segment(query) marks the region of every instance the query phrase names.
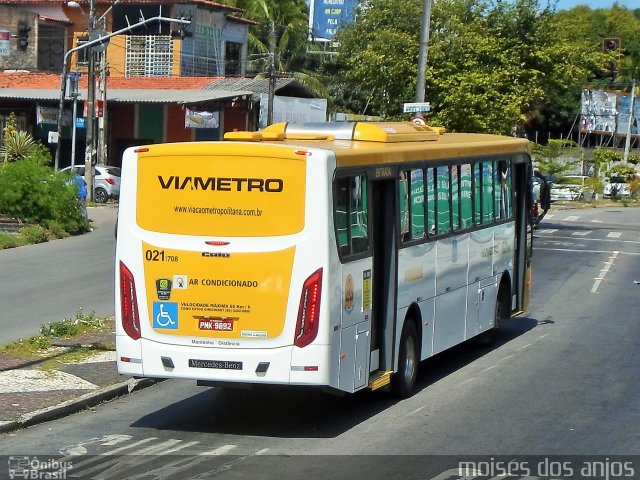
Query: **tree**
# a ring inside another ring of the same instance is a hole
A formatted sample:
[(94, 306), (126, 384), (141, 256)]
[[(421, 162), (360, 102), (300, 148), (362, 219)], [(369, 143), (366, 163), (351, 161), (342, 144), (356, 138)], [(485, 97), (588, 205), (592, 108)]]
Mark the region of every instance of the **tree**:
[[(306, 86), (315, 94), (321, 97), (328, 97), (329, 95), (324, 83), (315, 72), (308, 69), (308, 50), (314, 46), (308, 43), (308, 7), (305, 0), (283, 0), (272, 2), (265, 0), (235, 0), (235, 6), (245, 9), (247, 17), (257, 23), (250, 28), (248, 40), (249, 44), (249, 57), (252, 59), (247, 69), (259, 78), (263, 78), (269, 75), (272, 63), (275, 67), (275, 73), (280, 76), (290, 76)], [(272, 52), (273, 42), (275, 46)]]
[[(551, 101), (565, 95), (575, 97), (591, 74), (591, 65), (590, 46), (563, 41), (554, 13), (549, 6), (541, 8), (538, 0), (500, 0), (490, 4), (480, 0), (440, 0), (433, 4), (427, 75), (426, 97), (432, 104), (431, 121), (444, 125), (451, 131), (471, 131), (509, 134), (520, 130), (535, 119), (543, 118), (543, 109)], [(402, 102), (412, 101), (414, 93), (422, 1), (370, 0), (360, 6), (356, 23), (338, 33), (338, 76), (333, 86), (336, 93), (342, 92), (351, 109), (362, 113), (383, 115), (389, 118), (402, 118)]]
[(357, 21), (353, 24), (345, 27), (338, 32), (336, 39), (340, 46), (333, 70), (338, 75), (331, 79), (331, 87), (337, 103), (354, 112), (362, 114), (379, 115), (389, 118), (397, 118), (401, 116), (403, 102), (411, 101), (414, 95), (418, 52), (418, 38), (422, 2), (418, 0), (370, 0), (361, 3), (357, 11)]
[(550, 139), (546, 145), (532, 143), (532, 147), (533, 155), (537, 168), (541, 173), (553, 176), (561, 176), (578, 163), (578, 161), (562, 161), (561, 157), (577, 152), (578, 146), (575, 142), (568, 140)]

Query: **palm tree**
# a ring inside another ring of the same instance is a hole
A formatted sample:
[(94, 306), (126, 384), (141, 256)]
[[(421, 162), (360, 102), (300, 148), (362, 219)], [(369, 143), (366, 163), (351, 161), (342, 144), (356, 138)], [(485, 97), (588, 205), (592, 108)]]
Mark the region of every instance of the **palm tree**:
[(269, 75), (271, 68), (275, 69), (275, 74), (281, 76), (290, 76), (304, 85), (317, 96), (328, 98), (329, 93), (324, 83), (316, 73), (307, 68), (308, 64), (308, 52), (319, 48), (308, 41), (308, 8), (305, 0), (235, 0), (235, 6), (245, 9), (248, 18), (259, 23), (250, 29), (248, 41), (250, 50), (250, 56), (254, 58), (253, 62), (254, 70), (258, 72), (255, 78), (264, 78)]

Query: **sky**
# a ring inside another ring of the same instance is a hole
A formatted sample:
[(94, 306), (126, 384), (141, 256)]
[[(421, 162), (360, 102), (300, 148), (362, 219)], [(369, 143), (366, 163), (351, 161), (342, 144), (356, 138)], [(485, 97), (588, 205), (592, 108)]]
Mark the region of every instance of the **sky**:
[[(578, 5), (585, 5), (591, 8), (610, 8), (614, 2), (610, 0), (558, 0), (557, 6), (557, 10), (570, 9)], [(616, 2), (620, 5), (631, 9), (640, 8), (640, 0), (619, 0)]]

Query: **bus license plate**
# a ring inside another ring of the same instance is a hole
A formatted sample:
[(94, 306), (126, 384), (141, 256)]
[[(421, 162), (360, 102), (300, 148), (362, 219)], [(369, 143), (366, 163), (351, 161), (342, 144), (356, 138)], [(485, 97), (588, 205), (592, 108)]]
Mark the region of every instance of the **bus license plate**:
[(189, 367), (196, 368), (228, 369), (231, 370), (242, 370), (243, 366), (243, 363), (239, 361), (230, 361), (208, 360), (189, 359)]

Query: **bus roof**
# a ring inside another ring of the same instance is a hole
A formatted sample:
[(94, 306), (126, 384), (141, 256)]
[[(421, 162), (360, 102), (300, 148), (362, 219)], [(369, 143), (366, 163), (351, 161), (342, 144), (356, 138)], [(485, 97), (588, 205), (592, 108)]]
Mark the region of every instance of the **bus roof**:
[(487, 134), (457, 133), (444, 133), (444, 129), (416, 125), (411, 122), (347, 122), (333, 123), (329, 122), (325, 124), (311, 124), (299, 125), (282, 123), (271, 125), (261, 132), (234, 132), (226, 134), (224, 139), (257, 142), (263, 145), (286, 145), (301, 148), (318, 148), (335, 152), (338, 166), (342, 167), (430, 160), (450, 159), (521, 153), (529, 155), (529, 143), (527, 139)]

